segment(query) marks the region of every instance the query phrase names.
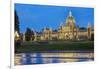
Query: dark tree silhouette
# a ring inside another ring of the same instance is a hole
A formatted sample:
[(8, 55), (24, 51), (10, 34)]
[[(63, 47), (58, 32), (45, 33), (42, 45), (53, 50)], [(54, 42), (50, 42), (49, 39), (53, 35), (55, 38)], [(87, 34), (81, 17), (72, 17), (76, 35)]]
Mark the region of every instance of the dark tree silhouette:
[[(14, 13), (14, 31), (17, 31), (20, 35), (19, 26), (19, 20), (16, 10)], [(19, 39), (14, 41), (15, 47), (14, 46), (15, 50), (15, 54), (16, 53), (18, 49), (19, 49), (21, 44), (21, 40)]]
[(34, 35), (34, 31), (31, 31), (32, 35), (32, 40), (34, 40), (35, 36)]
[(25, 33), (25, 37), (26, 41), (30, 41), (31, 39), (34, 40), (34, 32), (29, 28), (28, 27)]
[(19, 26), (19, 20), (16, 10), (14, 14), (15, 14), (15, 31), (19, 31), (17, 32), (20, 33), (19, 29), (20, 31)]

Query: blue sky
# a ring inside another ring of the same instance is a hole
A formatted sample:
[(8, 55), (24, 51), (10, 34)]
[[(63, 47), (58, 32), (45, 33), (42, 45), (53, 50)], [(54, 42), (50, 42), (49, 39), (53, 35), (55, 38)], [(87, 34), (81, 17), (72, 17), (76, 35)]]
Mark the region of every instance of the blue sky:
[(94, 9), (92, 8), (74, 7), (62, 6), (57, 6), (43, 5), (39, 5), (23, 4), (15, 4), (15, 9), (17, 12), (17, 14), (19, 18), (20, 26), (20, 30), (21, 32), (25, 32), (27, 27), (28, 27), (38, 32), (39, 32), (44, 28), (48, 27), (54, 29), (52, 30), (58, 29), (58, 28), (61, 23), (66, 24), (65, 22), (69, 12), (70, 10), (72, 13), (72, 14), (76, 21), (76, 25), (79, 25), (81, 27), (87, 27), (89, 21), (93, 27), (94, 23)]

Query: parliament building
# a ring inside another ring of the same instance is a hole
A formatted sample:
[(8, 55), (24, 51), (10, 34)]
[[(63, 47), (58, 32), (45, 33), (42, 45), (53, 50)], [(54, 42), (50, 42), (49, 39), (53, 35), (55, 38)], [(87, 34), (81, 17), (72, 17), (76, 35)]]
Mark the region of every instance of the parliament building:
[[(60, 25), (56, 31), (54, 31), (50, 28), (44, 28), (42, 32), (43, 33), (40, 33), (34, 32), (34, 38), (35, 36), (34, 40), (31, 41), (45, 40), (84, 40), (85, 39), (86, 40), (91, 39), (91, 34), (94, 34), (94, 30), (93, 32), (92, 27), (90, 23), (87, 23), (87, 27), (86, 30), (83, 30), (79, 28), (80, 27), (76, 25), (76, 22), (74, 17), (73, 16), (71, 11), (69, 11), (69, 15), (67, 16), (66, 20), (65, 24), (66, 23), (65, 25), (61, 24)], [(23, 35), (23, 40), (25, 40), (25, 35)], [(18, 36), (18, 34), (16, 31), (15, 34), (16, 35)]]

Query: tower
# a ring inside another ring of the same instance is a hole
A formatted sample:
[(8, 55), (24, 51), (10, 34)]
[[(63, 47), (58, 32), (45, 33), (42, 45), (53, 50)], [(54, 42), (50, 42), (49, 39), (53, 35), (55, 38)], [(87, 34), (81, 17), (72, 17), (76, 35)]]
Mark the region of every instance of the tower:
[(75, 20), (73, 16), (71, 11), (70, 10), (67, 18), (66, 21), (66, 26), (70, 26), (72, 29), (75, 25)]
[(34, 41), (37, 41), (37, 34), (34, 30)]
[(43, 32), (44, 40), (49, 40), (53, 37), (51, 37), (52, 33), (52, 29), (48, 28), (45, 28)]
[(72, 13), (73, 12), (69, 11), (69, 16), (72, 17)]
[(74, 32), (76, 28), (75, 24), (75, 20), (73, 16), (71, 11), (70, 10), (67, 18), (66, 21), (66, 26), (70, 28), (69, 31), (70, 29), (70, 39), (74, 39), (75, 37), (75, 32)]
[(76, 33), (76, 39), (79, 40), (79, 26), (77, 26)]
[(87, 37), (90, 41), (91, 37), (91, 25), (92, 24), (88, 23), (87, 30)]
[(52, 39), (52, 28), (50, 28), (50, 36), (49, 37), (51, 41)]
[(23, 33), (23, 41), (27, 40), (25, 38), (25, 33)]

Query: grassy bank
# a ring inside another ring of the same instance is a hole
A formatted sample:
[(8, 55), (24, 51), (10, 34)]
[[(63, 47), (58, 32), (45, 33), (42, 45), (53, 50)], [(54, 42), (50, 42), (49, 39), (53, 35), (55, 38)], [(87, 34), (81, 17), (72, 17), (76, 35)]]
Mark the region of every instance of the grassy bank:
[(93, 52), (94, 48), (94, 42), (92, 41), (47, 41), (43, 42), (39, 41), (40, 42), (22, 42), (20, 46), (16, 46), (15, 51), (17, 53), (31, 52), (39, 52), (43, 51), (41, 52), (46, 51), (60, 51), (58, 50), (62, 51), (65, 50), (63, 51), (72, 50), (84, 50), (91, 51), (92, 50)]

